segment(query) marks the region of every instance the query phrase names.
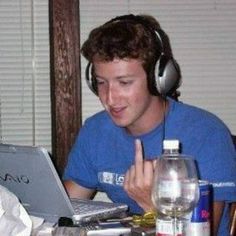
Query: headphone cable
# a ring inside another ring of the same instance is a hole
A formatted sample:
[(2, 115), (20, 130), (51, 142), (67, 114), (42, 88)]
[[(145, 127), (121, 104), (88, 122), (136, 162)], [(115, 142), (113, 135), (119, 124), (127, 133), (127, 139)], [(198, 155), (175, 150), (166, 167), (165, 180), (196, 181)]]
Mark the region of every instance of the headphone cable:
[(166, 96), (162, 96), (163, 100), (164, 100), (163, 105), (163, 126), (162, 133), (161, 148), (162, 146), (161, 150), (163, 153), (163, 141), (165, 140), (166, 136), (166, 115), (167, 101)]

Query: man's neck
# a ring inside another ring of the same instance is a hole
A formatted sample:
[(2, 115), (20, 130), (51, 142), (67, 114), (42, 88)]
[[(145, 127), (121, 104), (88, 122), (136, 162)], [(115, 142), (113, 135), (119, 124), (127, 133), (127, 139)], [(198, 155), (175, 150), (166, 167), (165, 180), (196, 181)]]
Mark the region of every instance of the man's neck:
[(160, 97), (155, 97), (149, 107), (144, 116), (137, 122), (132, 126), (126, 128), (127, 132), (131, 134), (131, 135), (138, 136), (145, 134), (151, 131), (161, 124), (165, 117), (165, 113), (167, 112), (169, 107), (169, 101)]

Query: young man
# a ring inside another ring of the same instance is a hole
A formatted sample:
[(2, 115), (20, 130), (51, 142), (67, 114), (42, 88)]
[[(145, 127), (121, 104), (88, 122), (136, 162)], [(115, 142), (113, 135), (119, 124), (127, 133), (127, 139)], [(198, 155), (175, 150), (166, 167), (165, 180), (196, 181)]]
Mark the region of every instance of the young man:
[(89, 62), (87, 72), (87, 79), (90, 86), (98, 96), (105, 110), (87, 119), (78, 136), (70, 154), (64, 177), (66, 189), (71, 197), (90, 198), (96, 190), (104, 191), (112, 201), (128, 203), (131, 213), (143, 213), (154, 208), (151, 199), (151, 192), (155, 159), (162, 154), (162, 139), (177, 139), (181, 142), (182, 153), (193, 156), (197, 161), (200, 179), (207, 180), (214, 185), (214, 229), (215, 235), (219, 224), (218, 236), (228, 235), (227, 214), (227, 208), (228, 202), (236, 201), (236, 155), (229, 130), (216, 116), (198, 108), (177, 102), (166, 95), (176, 88), (180, 76), (175, 61), (171, 58), (163, 39), (165, 35), (156, 20), (149, 16), (140, 16), (129, 15), (116, 18), (93, 30), (82, 47), (82, 53)]

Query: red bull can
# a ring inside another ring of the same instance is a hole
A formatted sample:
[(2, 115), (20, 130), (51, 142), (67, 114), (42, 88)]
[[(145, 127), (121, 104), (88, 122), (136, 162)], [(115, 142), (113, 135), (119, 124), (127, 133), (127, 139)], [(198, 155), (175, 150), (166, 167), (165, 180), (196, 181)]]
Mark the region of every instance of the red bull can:
[(190, 219), (187, 225), (186, 230), (186, 235), (197, 236), (210, 236), (210, 221), (211, 213), (210, 215), (211, 204), (210, 206), (211, 200), (210, 195), (211, 191), (211, 187), (208, 181), (200, 180), (199, 181), (199, 200), (197, 205), (194, 209), (192, 213), (190, 215)]

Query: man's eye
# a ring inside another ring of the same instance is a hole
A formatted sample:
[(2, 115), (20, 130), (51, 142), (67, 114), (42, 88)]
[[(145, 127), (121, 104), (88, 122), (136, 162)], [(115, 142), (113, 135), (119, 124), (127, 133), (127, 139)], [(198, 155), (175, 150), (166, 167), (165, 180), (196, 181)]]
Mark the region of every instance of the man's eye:
[(132, 81), (120, 81), (120, 84), (123, 85), (128, 85), (132, 83)]
[(104, 81), (98, 80), (96, 80), (97, 85), (100, 85), (104, 84)]

